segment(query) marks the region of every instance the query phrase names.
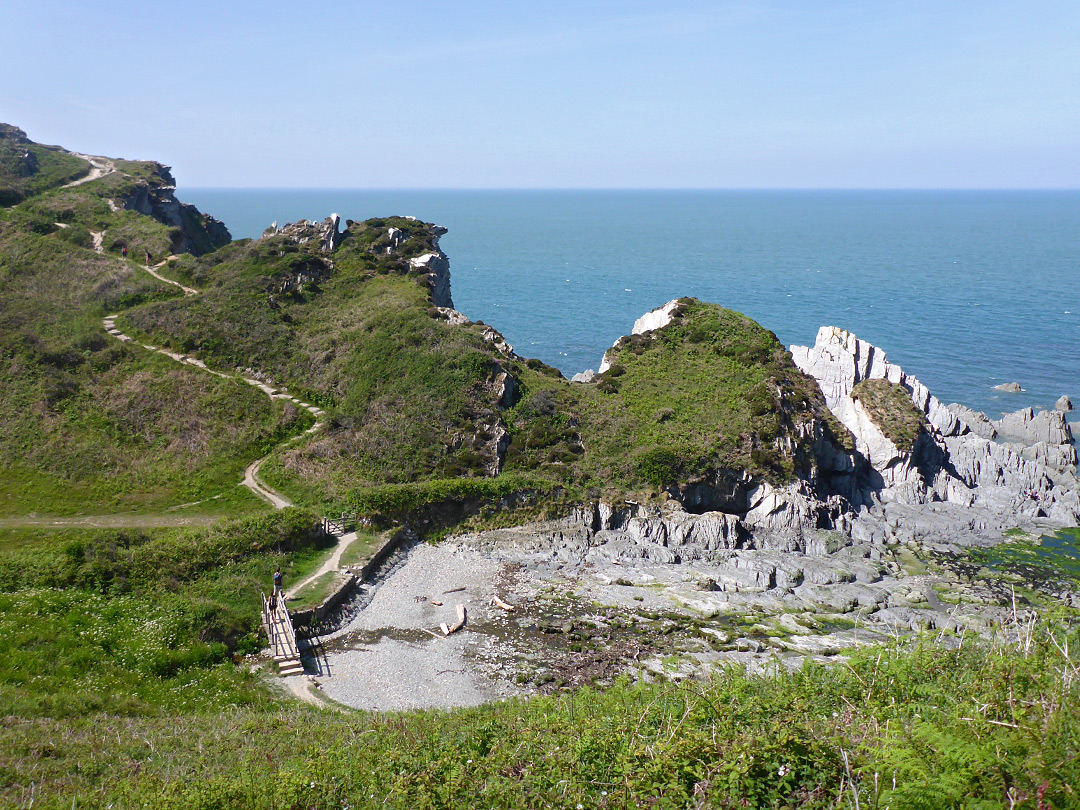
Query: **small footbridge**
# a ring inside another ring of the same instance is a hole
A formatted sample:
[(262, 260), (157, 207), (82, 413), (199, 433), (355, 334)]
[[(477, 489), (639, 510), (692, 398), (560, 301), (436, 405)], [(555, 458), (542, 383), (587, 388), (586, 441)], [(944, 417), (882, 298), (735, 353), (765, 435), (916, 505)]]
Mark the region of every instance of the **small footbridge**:
[(303, 674), (304, 670), (301, 660), (295, 632), (283, 595), (279, 593), (269, 598), (262, 594), (263, 609), (262, 614), (263, 623), (273, 657), (278, 664), (280, 676)]
[[(262, 620), (273, 658), (278, 663), (279, 673), (282, 677), (304, 673), (296, 632), (287, 606), (284, 592), (279, 592), (268, 598), (265, 593), (261, 594), (262, 604)], [(328, 535), (338, 537), (355, 530), (359, 522), (359, 515), (343, 513), (338, 517), (324, 517), (320, 523), (320, 530)]]

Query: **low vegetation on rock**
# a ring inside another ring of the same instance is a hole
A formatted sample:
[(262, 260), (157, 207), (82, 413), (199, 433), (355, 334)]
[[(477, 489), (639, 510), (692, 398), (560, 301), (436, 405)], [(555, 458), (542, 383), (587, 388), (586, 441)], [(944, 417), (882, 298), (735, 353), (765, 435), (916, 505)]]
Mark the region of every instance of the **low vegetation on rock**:
[(910, 451), (919, 435), (928, 429), (928, 422), (925, 414), (916, 408), (912, 402), (910, 393), (901, 386), (884, 379), (866, 379), (858, 383), (853, 389), (851, 394), (852, 398), (861, 404), (873, 422), (881, 431), (899, 450)]

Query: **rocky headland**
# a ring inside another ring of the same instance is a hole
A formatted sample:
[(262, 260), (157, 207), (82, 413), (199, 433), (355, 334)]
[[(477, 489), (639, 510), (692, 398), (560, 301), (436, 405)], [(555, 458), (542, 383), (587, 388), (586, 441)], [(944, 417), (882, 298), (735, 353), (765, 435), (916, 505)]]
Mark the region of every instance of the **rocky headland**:
[[(1035, 413), (1028, 408), (995, 420), (955, 404), (943, 405), (914, 377), (886, 359), (885, 352), (836, 327), (823, 327), (813, 347), (791, 347), (792, 361), (819, 386), (829, 410), (850, 434), (844, 441), (825, 433), (814, 438), (814, 462), (791, 481), (777, 484), (749, 473), (667, 487), (658, 501), (595, 501), (562, 518), (503, 529), (459, 534), (441, 542), (439, 549), (407, 552), (372, 590), (402, 603), (381, 618), (370, 613), (334, 634), (330, 659), (345, 679), (326, 688), (341, 700), (350, 701), (349, 675), (358, 640), (371, 652), (393, 643), (392, 668), (441, 666), (460, 673), (446, 695), (396, 695), (385, 708), (466, 702), (611, 678), (623, 671), (647, 678), (683, 678), (729, 660), (756, 669), (799, 666), (807, 656), (827, 661), (849, 649), (915, 631), (935, 630), (940, 641), (989, 631), (1016, 611), (1015, 596), (971, 559), (974, 553), (1017, 538), (1029, 540), (1078, 523), (1080, 503), (1073, 438), (1062, 408)], [(458, 584), (470, 618), (466, 630), (435, 659), (422, 637), (411, 647), (399, 643), (440, 612), (430, 605), (427, 583)], [(676, 320), (680, 302), (674, 301), (638, 319), (633, 334), (646, 337)], [(1080, 594), (1043, 585), (1048, 598), (1080, 608)], [(365, 689), (358, 705), (382, 706), (373, 690)], [(601, 363), (601, 374), (615, 365), (614, 348)]]

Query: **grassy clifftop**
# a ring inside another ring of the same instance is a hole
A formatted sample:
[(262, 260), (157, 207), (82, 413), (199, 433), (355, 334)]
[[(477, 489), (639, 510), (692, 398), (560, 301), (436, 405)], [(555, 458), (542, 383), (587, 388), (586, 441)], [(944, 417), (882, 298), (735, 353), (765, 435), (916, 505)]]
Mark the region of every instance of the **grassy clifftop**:
[[(174, 201), (168, 168), (156, 163), (94, 158), (111, 172), (74, 188), (55, 184), (0, 211), (0, 266), (8, 385), (13, 393), (0, 415), (8, 427), (3, 450), (41, 497), (67, 477), (72, 502), (103, 503), (106, 509), (165, 502), (178, 491), (152, 498), (152, 481), (178, 481), (183, 468), (200, 469), (201, 485), (181, 487), (191, 501), (210, 496), (259, 451), (298, 425), (296, 413), (231, 384), (118, 344), (100, 330), (100, 317), (118, 311), (120, 329), (148, 343), (195, 355), (216, 370), (260, 375), (327, 410), (325, 430), (275, 452), (262, 475), (299, 502), (334, 508), (363, 504), (369, 488), (430, 482), (441, 492), (453, 481), (484, 481), (509, 472), (539, 489), (580, 501), (602, 491), (638, 497), (748, 475), (780, 482), (814, 470), (813, 442), (840, 432), (813, 382), (799, 372), (774, 334), (737, 313), (687, 298), (667, 327), (619, 341), (611, 369), (589, 384), (572, 384), (541, 362), (516, 356), (492, 327), (463, 320), (435, 303), (449, 303), (448, 265), (437, 244), (443, 228), (401, 216), (337, 224), (298, 223), (213, 250), (214, 221)], [(190, 250), (162, 271), (200, 292), (188, 298), (118, 256), (124, 246), (134, 258)], [(7, 501), (26, 503), (27, 487), (7, 483)], [(95, 459), (111, 473), (108, 486), (93, 469)]]
[(87, 175), (91, 168), (88, 162), (57, 147), (46, 146), (32, 142), (20, 128), (0, 123), (0, 206), (13, 205), (27, 198)]
[(810, 471), (814, 464), (812, 441), (815, 422), (825, 431), (829, 416), (818, 386), (795, 367), (788, 352), (773, 333), (739, 313), (692, 299), (682, 299), (671, 323), (655, 331), (622, 339), (613, 349), (613, 365), (589, 385), (589, 437), (599, 457), (612, 460), (613, 470), (630, 482), (669, 485), (697, 477), (708, 478), (720, 470), (740, 470), (779, 482)]
[(578, 496), (604, 489), (638, 493), (744, 471), (779, 482), (813, 469), (813, 436), (828, 432), (831, 418), (815, 383), (797, 370), (774, 334), (738, 313), (691, 299), (684, 300), (674, 321), (663, 329), (619, 342), (613, 367), (590, 384), (572, 384), (541, 362), (513, 355), (490, 326), (474, 323), (449, 323), (446, 311), (432, 305), (428, 273), (409, 261), (437, 249), (438, 227), (399, 217), (348, 224), (337, 249), (329, 253), (320, 238), (272, 233), (173, 266), (183, 279), (205, 291), (198, 297), (149, 302), (126, 311), (124, 323), (152, 339), (191, 352), (222, 368), (259, 368), (328, 409), (328, 430), (302, 445), (281, 452), (264, 468), (267, 478), (303, 501), (355, 504), (360, 489), (388, 484), (486, 477), (510, 471)]
[[(152, 511), (211, 498), (213, 510), (260, 509), (259, 503), (235, 489), (246, 463), (304, 422), (300, 414), (251, 389), (177, 364), (109, 336), (101, 325), (103, 316), (139, 303), (176, 297), (180, 291), (151, 277), (140, 265), (144, 250), (159, 256), (173, 249), (178, 229), (123, 205), (153, 188), (167, 188), (160, 164), (113, 161), (114, 172), (76, 187), (42, 187), (19, 203), (0, 208), (0, 444), (0, 516), (95, 514), (109, 512)], [(123, 245), (140, 263), (120, 257)], [(0, 178), (0, 191), (12, 189), (7, 179)]]

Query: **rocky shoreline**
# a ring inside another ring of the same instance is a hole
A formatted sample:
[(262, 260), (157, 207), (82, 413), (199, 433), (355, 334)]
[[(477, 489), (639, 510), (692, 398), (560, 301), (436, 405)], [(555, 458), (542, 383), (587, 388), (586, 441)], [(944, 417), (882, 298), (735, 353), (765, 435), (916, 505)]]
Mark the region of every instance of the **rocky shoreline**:
[[(853, 450), (820, 440), (813, 473), (781, 487), (746, 477), (724, 500), (673, 488), (658, 505), (596, 502), (558, 520), (449, 537), (437, 546), (411, 546), (360, 598), (350, 620), (328, 639), (323, 673), (326, 694), (344, 703), (378, 709), (462, 705), (588, 683), (606, 683), (621, 673), (643, 678), (683, 678), (731, 663), (757, 670), (799, 666), (808, 657), (829, 662), (849, 649), (915, 631), (935, 631), (940, 643), (962, 643), (963, 635), (987, 633), (1018, 609), (978, 568), (949, 563), (1016, 537), (1028, 540), (1080, 523), (1080, 497), (1074, 440), (1062, 409), (1036, 412), (1028, 409), (994, 420), (957, 405), (943, 405), (915, 378), (887, 360), (883, 351), (840, 329), (824, 327), (814, 347), (791, 347), (797, 366), (818, 381), (830, 410), (853, 435)], [(906, 449), (888, 436), (874, 413), (852, 393), (863, 380), (885, 380), (906, 396), (921, 422)], [(463, 631), (443, 640), (426, 632), (448, 608), (450, 598), (466, 606), (469, 619)], [(675, 307), (670, 304), (638, 320), (644, 332), (664, 326)], [(427, 674), (404, 692), (396, 687), (403, 669)], [(1080, 594), (1066, 591), (1051, 597), (1080, 608)], [(721, 501), (739, 508), (710, 512), (699, 505)], [(460, 581), (451, 598), (438, 595)]]

